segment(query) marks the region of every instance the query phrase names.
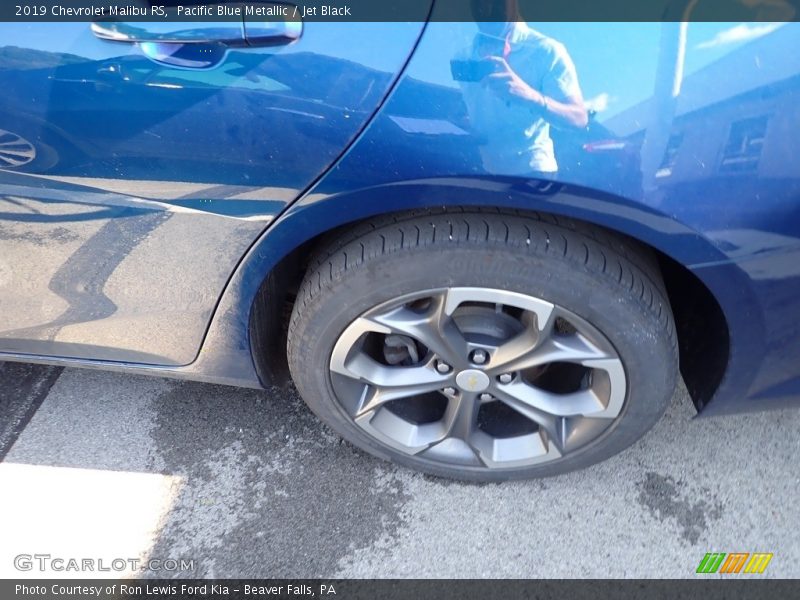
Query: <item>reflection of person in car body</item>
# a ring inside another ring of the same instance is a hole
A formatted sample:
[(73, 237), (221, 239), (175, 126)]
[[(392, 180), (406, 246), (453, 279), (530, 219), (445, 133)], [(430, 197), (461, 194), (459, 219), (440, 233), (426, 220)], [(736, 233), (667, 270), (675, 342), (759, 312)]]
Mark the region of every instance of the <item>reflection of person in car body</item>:
[(560, 43), (538, 32), (523, 22), (515, 0), (506, 0), (500, 15), (492, 14), (497, 9), (498, 1), (472, 0), (473, 14), (480, 30), (468, 52), (467, 60), (485, 67), (484, 73), (470, 81), (462, 80), (461, 84), (473, 131), (480, 138), (484, 168), (492, 173), (553, 174), (558, 170), (549, 126), (582, 128), (587, 125), (588, 119), (575, 67), (565, 47)]

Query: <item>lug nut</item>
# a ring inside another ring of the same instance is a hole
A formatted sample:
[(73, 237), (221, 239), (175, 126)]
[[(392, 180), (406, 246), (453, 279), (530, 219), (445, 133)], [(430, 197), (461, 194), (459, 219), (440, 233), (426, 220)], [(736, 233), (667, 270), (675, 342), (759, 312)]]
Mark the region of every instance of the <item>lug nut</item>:
[(451, 368), (449, 365), (441, 361), (438, 361), (436, 367), (437, 371), (442, 374), (446, 374), (446, 373), (450, 372)]
[(475, 364), (481, 365), (486, 363), (488, 359), (488, 354), (483, 350), (479, 349), (473, 351), (470, 358), (471, 362)]
[(484, 402), (488, 402), (494, 399), (492, 395), (489, 393), (482, 393), (480, 396), (480, 400)]
[(456, 392), (455, 388), (451, 387), (447, 387), (442, 390), (445, 395), (452, 396), (456, 395)]
[(504, 384), (507, 384), (512, 382), (514, 378), (514, 375), (510, 373), (504, 373), (499, 376), (499, 381)]

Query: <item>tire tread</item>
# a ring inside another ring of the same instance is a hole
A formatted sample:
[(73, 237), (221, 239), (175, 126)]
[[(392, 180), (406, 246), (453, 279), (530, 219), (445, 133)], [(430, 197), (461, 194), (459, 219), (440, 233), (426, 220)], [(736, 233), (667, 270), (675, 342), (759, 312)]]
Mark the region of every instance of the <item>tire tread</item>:
[[(583, 268), (603, 275), (638, 298), (640, 303), (659, 321), (677, 355), (677, 336), (666, 293), (655, 258), (649, 250), (633, 241), (608, 231), (566, 218), (535, 213), (494, 209), (462, 209), (455, 211), (416, 211), (380, 218), (355, 227), (344, 235), (325, 244), (311, 260), (307, 275), (300, 289), (289, 327), (291, 332), (313, 299), (350, 270), (360, 268), (383, 255), (425, 247), (453, 244), (496, 244), (536, 251), (542, 247), (545, 254), (555, 253)], [(297, 349), (289, 335), (288, 353), (290, 361)], [(614, 256), (616, 260), (609, 260), (609, 255)]]

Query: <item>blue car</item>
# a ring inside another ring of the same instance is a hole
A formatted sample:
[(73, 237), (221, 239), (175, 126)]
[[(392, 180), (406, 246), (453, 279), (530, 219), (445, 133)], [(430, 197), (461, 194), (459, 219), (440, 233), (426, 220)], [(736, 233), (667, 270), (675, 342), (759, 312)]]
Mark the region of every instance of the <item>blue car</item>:
[(500, 19), (474, 4), (475, 21), (447, 22), (444, 1), (413, 0), (420, 18), (398, 22), (301, 21), (149, 22), (112, 21), (0, 23), (0, 360), (106, 369), (261, 389), (293, 382), (310, 408), (347, 441), (369, 453), (434, 475), (479, 481), (548, 476), (582, 468), (617, 454), (643, 436), (662, 416), (681, 377), (701, 417), (799, 405), (800, 392), (800, 30), (790, 14), (777, 23), (756, 15), (740, 22), (597, 23), (527, 22), (510, 1), (482, 3), (506, 11)]

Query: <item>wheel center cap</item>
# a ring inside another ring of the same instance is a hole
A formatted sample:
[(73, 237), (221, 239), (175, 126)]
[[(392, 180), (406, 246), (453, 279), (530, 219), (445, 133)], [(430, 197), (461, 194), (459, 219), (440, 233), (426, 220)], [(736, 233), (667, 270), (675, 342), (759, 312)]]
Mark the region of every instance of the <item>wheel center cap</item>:
[(475, 369), (469, 369), (460, 372), (456, 377), (456, 383), (461, 390), (468, 392), (483, 392), (490, 386), (490, 380), (487, 374), (482, 371)]

